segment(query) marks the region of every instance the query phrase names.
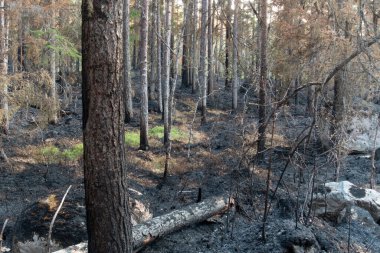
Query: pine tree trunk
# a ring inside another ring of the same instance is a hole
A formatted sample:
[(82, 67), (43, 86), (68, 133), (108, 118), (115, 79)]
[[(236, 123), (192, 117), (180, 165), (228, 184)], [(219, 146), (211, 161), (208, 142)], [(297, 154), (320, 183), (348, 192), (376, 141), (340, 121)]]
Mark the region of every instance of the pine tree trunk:
[(165, 31), (165, 45), (163, 49), (163, 101), (164, 109), (163, 107), (164, 129), (164, 142), (166, 158), (165, 167), (163, 178), (166, 179), (168, 171), (168, 161), (170, 154), (170, 135), (169, 114), (169, 101), (170, 87), (169, 89), (170, 81), (170, 67), (171, 69), (170, 58), (171, 55), (170, 48), (167, 47), (171, 44), (171, 38), (172, 40), (171, 31), (172, 22), (171, 17), (172, 13), (171, 6), (173, 3), (169, 0), (165, 0), (165, 26), (164, 24)]
[(9, 122), (8, 101), (8, 87), (6, 78), (8, 73), (8, 43), (9, 21), (8, 14), (7, 16), (5, 11), (6, 5), (6, 0), (0, 0), (0, 70), (1, 84), (2, 86), (0, 90), (0, 116), (1, 120), (0, 125), (2, 134), (8, 134), (9, 130)]
[(114, 0), (106, 2), (99, 0), (82, 0), (82, 17), (83, 23), (82, 28), (83, 82), (82, 86), (83, 96), (83, 129), (84, 151), (84, 175), (87, 225), (89, 241), (88, 252), (95, 253), (128, 253), (132, 252), (132, 239), (128, 195), (128, 190), (124, 142), (124, 104), (122, 96), (124, 89), (120, 74), (123, 70), (123, 47), (122, 26), (123, 18), (122, 13), (124, 0)]
[(231, 44), (231, 0), (228, 0), (227, 4), (226, 13), (226, 22), (225, 20), (226, 32), (225, 51), (225, 88), (230, 90), (231, 86), (230, 65), (230, 54), (231, 48), (230, 50)]
[(154, 19), (154, 10), (156, 9), (155, 4), (153, 0), (151, 7), (151, 11), (152, 9), (151, 15), (152, 19), (151, 24), (149, 31), (149, 42), (150, 58), (149, 71), (150, 69), (149, 76), (149, 99), (152, 100), (155, 98), (156, 81), (155, 76), (155, 68), (156, 56), (155, 51), (156, 41), (155, 39), (156, 23)]
[(161, 1), (159, 0), (154, 0), (156, 3), (156, 17), (157, 47), (157, 79), (158, 99), (159, 111), (163, 113), (163, 108), (162, 89), (162, 52), (161, 31), (161, 10), (160, 5), (161, 7)]
[(130, 49), (129, 45), (130, 33), (130, 29), (129, 25), (130, 21), (129, 12), (129, 0), (124, 0), (123, 21), (123, 35), (124, 33), (123, 42), (123, 47), (124, 55), (123, 59), (124, 63), (123, 76), (124, 86), (125, 108), (125, 123), (129, 123), (132, 120), (133, 116), (132, 92), (131, 78), (130, 73), (131, 64), (130, 59)]
[(148, 0), (141, 0), (141, 6), (140, 35), (140, 62), (139, 67), (141, 75), (141, 96), (140, 119), (140, 150), (148, 150), (149, 146), (148, 141), (148, 91), (147, 66), (147, 58), (148, 36), (148, 31), (149, 13)]
[(232, 109), (235, 110), (237, 109), (238, 99), (238, 88), (239, 84), (238, 69), (238, 25), (239, 5), (239, 0), (235, 0), (234, 20), (233, 29), (233, 76), (232, 103)]
[(257, 158), (260, 160), (264, 158), (263, 153), (265, 149), (265, 134), (266, 128), (265, 124), (266, 116), (266, 97), (267, 75), (267, 56), (266, 52), (267, 48), (267, 0), (260, 0), (260, 21), (259, 19), (260, 25), (260, 66), (259, 89), (259, 122), (258, 135), (259, 133), (257, 148)]
[(184, 87), (188, 87), (189, 85), (189, 55), (189, 48), (190, 28), (190, 20), (189, 15), (188, 15), (190, 11), (189, 9), (190, 7), (189, 0), (184, 1), (184, 29), (183, 40), (183, 44), (182, 55), (183, 53), (182, 62), (182, 86)]
[(198, 75), (198, 66), (197, 62), (198, 56), (198, 49), (197, 44), (198, 39), (197, 35), (198, 31), (198, 0), (194, 0), (193, 13), (194, 17), (193, 22), (193, 33), (192, 48), (191, 53), (192, 51), (192, 79), (191, 83), (192, 87), (192, 93), (196, 93), (197, 89)]
[(209, 0), (208, 5), (208, 80), (207, 95), (209, 95), (211, 100), (212, 100), (212, 93), (214, 89), (214, 59), (213, 38), (213, 30), (214, 26), (213, 17), (213, 0)]
[(202, 123), (206, 123), (206, 119), (207, 97), (207, 72), (206, 74), (207, 68), (207, 14), (207, 0), (202, 0), (202, 4), (201, 8), (202, 12), (201, 17), (201, 25), (200, 48), (200, 58), (199, 79), (199, 83), (201, 91), (202, 103), (201, 102), (202, 110), (201, 108)]
[[(58, 107), (59, 105), (57, 100), (58, 100), (56, 88), (56, 53), (54, 48), (52, 48), (50, 51), (50, 73), (52, 82), (51, 84), (50, 93), (49, 95), (52, 101), (52, 105), (50, 110), (49, 108), (49, 123), (56, 124), (58, 121), (57, 112), (58, 114)], [(51, 27), (49, 27), (53, 30), (51, 34), (50, 43), (53, 47), (55, 44), (55, 22), (56, 24), (55, 18), (56, 20), (55, 8), (54, 3), (55, 5), (55, 0), (51, 0), (52, 9), (51, 7), (52, 14), (51, 21)]]

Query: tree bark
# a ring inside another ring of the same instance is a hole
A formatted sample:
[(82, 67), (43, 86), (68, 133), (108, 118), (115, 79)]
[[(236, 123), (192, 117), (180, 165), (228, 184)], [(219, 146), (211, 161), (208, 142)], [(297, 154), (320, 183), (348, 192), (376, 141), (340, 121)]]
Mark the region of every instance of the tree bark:
[[(155, 240), (187, 226), (200, 222), (218, 214), (221, 214), (227, 211), (234, 205), (234, 200), (227, 197), (213, 197), (208, 199), (207, 199), (202, 202), (187, 206), (179, 210), (176, 210), (164, 215), (156, 217), (146, 222), (133, 227), (133, 243), (135, 252), (137, 252), (144, 246), (149, 244)], [(55, 253), (83, 253), (87, 252), (86, 243), (82, 243), (54, 252)]]
[(258, 133), (259, 135), (257, 145), (257, 158), (261, 161), (263, 158), (263, 153), (265, 149), (265, 136), (266, 126), (265, 122), (266, 118), (266, 96), (267, 74), (267, 56), (266, 52), (267, 48), (267, 0), (260, 0), (260, 21), (259, 19), (260, 25), (260, 66), (259, 89), (259, 124)]
[(200, 48), (200, 58), (199, 79), (199, 83), (201, 91), (201, 95), (202, 103), (201, 102), (202, 110), (201, 108), (202, 123), (206, 123), (207, 93), (207, 77), (206, 73), (207, 69), (206, 70), (207, 62), (207, 8), (207, 0), (202, 0), (202, 4), (201, 11), (202, 9), (201, 20), (201, 25)]
[(208, 80), (207, 95), (210, 96), (210, 97), (212, 101), (212, 93), (214, 89), (214, 59), (213, 38), (213, 29), (214, 25), (213, 18), (213, 0), (209, 0), (208, 5)]
[(140, 34), (140, 67), (139, 65), (141, 76), (141, 96), (140, 119), (140, 150), (148, 150), (149, 146), (148, 141), (148, 90), (147, 67), (147, 58), (148, 36), (148, 29), (149, 13), (148, 0), (141, 0), (141, 16), (140, 29), (141, 27)]
[(89, 241), (89, 252), (94, 253), (98, 252), (125, 253), (132, 252), (132, 246), (131, 225), (129, 209), (127, 177), (124, 142), (124, 101), (121, 95), (124, 89), (120, 74), (123, 70), (122, 26), (123, 18), (122, 13), (124, 0), (114, 0), (106, 2), (99, 0), (83, 0), (82, 5), (82, 17), (83, 23), (82, 28), (83, 82), (82, 86), (83, 100), (83, 129), (84, 151), (84, 176), (87, 226)]
[[(171, 5), (173, 4), (170, 0), (166, 0), (165, 3), (165, 26), (164, 24), (165, 30), (165, 45), (163, 49), (163, 78), (163, 104), (164, 132), (164, 143), (166, 156), (170, 155), (169, 154), (170, 144), (169, 113), (169, 109), (170, 77), (170, 58), (171, 52), (170, 48), (171, 42), (171, 22), (172, 22), (171, 18), (172, 12)], [(168, 169), (166, 164), (163, 177), (165, 179), (167, 176)]]
[(194, 17), (193, 22), (194, 22), (193, 27), (193, 33), (192, 48), (191, 53), (192, 51), (192, 74), (191, 83), (192, 89), (192, 93), (196, 93), (197, 88), (198, 76), (198, 66), (197, 62), (198, 58), (198, 49), (197, 44), (198, 39), (197, 35), (198, 31), (198, 0), (194, 0), (193, 13)]
[(154, 17), (154, 12), (156, 8), (155, 5), (155, 1), (152, 1), (151, 10), (151, 25), (149, 31), (149, 42), (150, 58), (149, 71), (150, 69), (149, 76), (149, 99), (152, 100), (155, 98), (156, 83), (155, 72), (156, 68), (155, 70), (156, 55), (155, 48), (156, 44), (156, 40), (154, 39), (156, 30), (156, 23)]
[(227, 2), (226, 17), (225, 24), (226, 28), (226, 32), (225, 51), (225, 88), (230, 90), (231, 86), (230, 67), (230, 54), (231, 48), (230, 50), (231, 44), (231, 0), (228, 0)]
[(160, 5), (161, 7), (161, 1), (157, 0), (153, 0), (156, 2), (156, 25), (157, 31), (156, 29), (157, 35), (157, 81), (158, 97), (159, 111), (163, 113), (163, 109), (162, 88), (162, 51), (161, 30), (161, 10)]
[(132, 120), (133, 116), (132, 92), (131, 78), (130, 73), (131, 64), (130, 57), (130, 49), (129, 45), (130, 33), (130, 29), (129, 25), (130, 21), (129, 12), (129, 0), (124, 0), (123, 19), (123, 35), (124, 33), (123, 43), (124, 59), (123, 57), (124, 65), (123, 73), (124, 89), (125, 113), (124, 119), (125, 123), (129, 123)]
[(51, 0), (51, 16), (52, 14), (51, 21), (51, 27), (50, 27), (52, 31), (51, 33), (50, 44), (54, 47), (50, 49), (50, 73), (52, 82), (51, 85), (49, 95), (52, 101), (52, 105), (50, 109), (49, 110), (49, 123), (56, 124), (58, 121), (58, 115), (57, 115), (59, 107), (57, 94), (56, 83), (56, 53), (54, 48), (55, 42), (55, 25), (56, 23), (55, 18), (56, 20), (55, 8), (54, 3), (55, 5), (55, 0)]
[(8, 101), (8, 87), (6, 77), (8, 73), (8, 43), (9, 19), (7, 14), (5, 10), (7, 2), (4, 0), (0, 0), (0, 70), (1, 82), (2, 86), (0, 90), (0, 116), (1, 120), (0, 125), (2, 134), (8, 134), (9, 130), (9, 122)]
[(238, 25), (239, 5), (239, 0), (235, 0), (234, 20), (233, 29), (233, 76), (232, 103), (232, 109), (236, 111), (238, 102), (238, 88), (239, 84), (238, 69)]
[(189, 48), (190, 28), (190, 19), (188, 13), (190, 13), (190, 7), (189, 0), (184, 1), (184, 27), (183, 42), (183, 46), (182, 53), (183, 51), (182, 64), (182, 86), (187, 87), (189, 86), (189, 60), (188, 60), (190, 55), (189, 52)]

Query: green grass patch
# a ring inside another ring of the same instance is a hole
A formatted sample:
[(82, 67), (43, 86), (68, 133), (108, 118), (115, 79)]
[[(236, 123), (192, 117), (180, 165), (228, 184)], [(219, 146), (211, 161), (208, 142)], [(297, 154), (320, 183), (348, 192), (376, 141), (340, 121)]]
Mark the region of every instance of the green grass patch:
[(126, 132), (125, 135), (125, 142), (127, 146), (134, 147), (139, 147), (140, 143), (140, 138), (139, 131), (135, 131), (131, 132)]
[[(158, 138), (160, 139), (164, 137), (164, 126), (158, 126), (151, 128), (149, 131), (149, 136), (151, 137)], [(186, 133), (182, 132), (179, 128), (175, 127), (172, 127), (171, 132), (171, 140), (180, 140), (186, 137)]]
[(43, 161), (50, 164), (53, 163), (58, 163), (66, 161), (76, 161), (80, 159), (83, 155), (83, 143), (78, 143), (80, 144), (76, 144), (69, 148), (62, 151), (57, 147), (52, 145), (42, 147), (38, 152), (41, 157), (42, 157)]
[(54, 163), (58, 161), (59, 161), (60, 155), (60, 151), (57, 147), (53, 146), (45, 146), (40, 150), (40, 154), (42, 157), (44, 161), (44, 162), (49, 163)]
[[(137, 131), (127, 131), (125, 134), (125, 141), (126, 145), (132, 147), (136, 148), (139, 147), (140, 143), (140, 133), (137, 129)], [(162, 126), (156, 126), (148, 130), (148, 136), (151, 138), (158, 139), (162, 139), (164, 136), (164, 127)], [(182, 140), (187, 138), (187, 134), (183, 132), (178, 128), (176, 127), (172, 127), (171, 134), (171, 140)]]
[(63, 158), (68, 160), (71, 161), (75, 161), (79, 159), (83, 156), (83, 143), (79, 143), (68, 149), (65, 149), (61, 154)]

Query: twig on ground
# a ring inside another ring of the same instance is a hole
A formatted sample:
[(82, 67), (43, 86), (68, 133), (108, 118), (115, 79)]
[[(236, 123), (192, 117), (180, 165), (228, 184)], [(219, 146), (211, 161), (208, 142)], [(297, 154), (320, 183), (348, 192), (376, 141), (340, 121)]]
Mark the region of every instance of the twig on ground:
[(51, 248), (52, 244), (51, 239), (52, 231), (54, 223), (60, 210), (61, 209), (65, 199), (72, 186), (71, 184), (66, 191), (62, 199), (60, 204), (55, 213), (49, 227), (48, 240), (48, 246), (47, 244), (48, 249), (48, 253), (51, 253)]
[(3, 237), (4, 231), (5, 229), (9, 219), (6, 219), (3, 225), (0, 235), (0, 252), (2, 252), (3, 244)]

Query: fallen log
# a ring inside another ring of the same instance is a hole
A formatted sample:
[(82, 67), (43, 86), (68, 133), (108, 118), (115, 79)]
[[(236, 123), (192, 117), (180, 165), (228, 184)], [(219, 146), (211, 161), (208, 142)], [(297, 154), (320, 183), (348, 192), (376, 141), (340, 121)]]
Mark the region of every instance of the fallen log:
[[(219, 197), (214, 197), (206, 199), (202, 202), (190, 205), (178, 210), (159, 216), (140, 224), (133, 226), (132, 232), (134, 249), (136, 253), (145, 246), (157, 239), (182, 228), (205, 220), (213, 216), (226, 212), (229, 208), (233, 206), (234, 202), (232, 198), (223, 196)], [(54, 252), (55, 253), (87, 253), (87, 243), (82, 243)]]

